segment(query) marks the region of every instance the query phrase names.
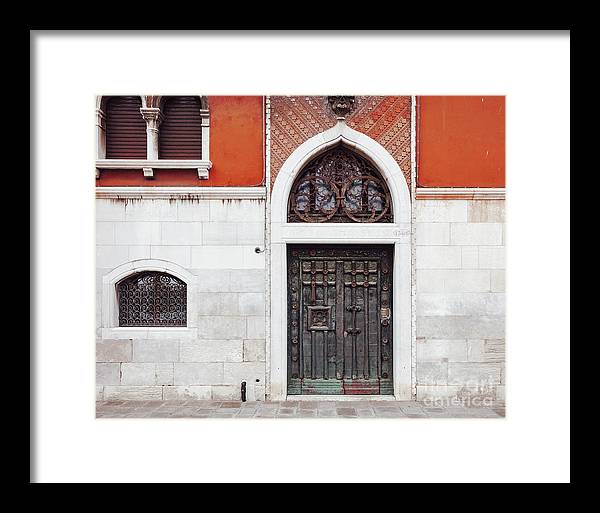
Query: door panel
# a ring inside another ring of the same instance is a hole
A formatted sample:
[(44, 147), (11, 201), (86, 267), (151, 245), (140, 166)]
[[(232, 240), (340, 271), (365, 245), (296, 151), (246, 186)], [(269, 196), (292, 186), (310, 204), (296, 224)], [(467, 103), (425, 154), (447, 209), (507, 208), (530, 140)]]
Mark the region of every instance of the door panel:
[(338, 245), (322, 246), (288, 245), (288, 394), (392, 394), (392, 330), (391, 315), (393, 246)]

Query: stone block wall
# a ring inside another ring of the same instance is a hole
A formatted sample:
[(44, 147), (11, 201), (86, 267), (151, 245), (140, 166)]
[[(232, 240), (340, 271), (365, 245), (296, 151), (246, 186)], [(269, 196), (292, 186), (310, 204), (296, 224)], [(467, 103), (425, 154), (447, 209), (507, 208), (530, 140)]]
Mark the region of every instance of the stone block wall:
[[(265, 334), (265, 253), (255, 253), (255, 247), (264, 248), (265, 209), (263, 200), (221, 200), (159, 199), (127, 200), (97, 199), (97, 286), (96, 367), (97, 399), (240, 399), (240, 381), (247, 381), (249, 399), (264, 400), (266, 373)], [(505, 382), (504, 200), (418, 199), (416, 203), (416, 388), (418, 400), (462, 400), (503, 399)], [(188, 309), (188, 327), (184, 329), (159, 328), (138, 330), (107, 325), (103, 310), (106, 304), (105, 277), (124, 264), (147, 260), (168, 262), (181, 267), (194, 277), (192, 309)]]
[(503, 200), (429, 200), (416, 200), (416, 387), (418, 400), (435, 400), (476, 403), (488, 399), (504, 399), (505, 371), (504, 361), (505, 349), (505, 225)]
[[(263, 200), (219, 199), (158, 199), (118, 200), (97, 198), (96, 203), (97, 276), (96, 367), (97, 399), (239, 399), (241, 380), (247, 381), (249, 399), (263, 400), (265, 392), (265, 273), (264, 253), (255, 253), (256, 246), (264, 250), (264, 232), (265, 212)], [(193, 299), (193, 309), (188, 308), (188, 328), (146, 328), (139, 330), (108, 325), (102, 311), (106, 306), (104, 278), (120, 265), (146, 260), (169, 262), (186, 270), (194, 279), (194, 284), (187, 284)]]

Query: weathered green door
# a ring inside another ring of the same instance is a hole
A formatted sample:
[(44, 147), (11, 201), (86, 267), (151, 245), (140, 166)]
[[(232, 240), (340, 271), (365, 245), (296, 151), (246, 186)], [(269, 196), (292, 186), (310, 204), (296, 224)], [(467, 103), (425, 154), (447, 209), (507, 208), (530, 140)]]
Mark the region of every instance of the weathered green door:
[(393, 394), (392, 369), (392, 277), (393, 247), (381, 245), (288, 245), (288, 394)]

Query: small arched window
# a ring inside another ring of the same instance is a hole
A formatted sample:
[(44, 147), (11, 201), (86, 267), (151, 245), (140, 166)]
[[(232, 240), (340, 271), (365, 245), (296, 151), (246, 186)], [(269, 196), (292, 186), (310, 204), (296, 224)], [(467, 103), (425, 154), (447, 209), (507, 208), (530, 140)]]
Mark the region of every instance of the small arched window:
[(185, 282), (167, 273), (150, 271), (145, 271), (130, 276), (117, 283), (117, 295), (119, 314), (119, 326), (124, 327), (165, 326), (187, 326), (187, 287)]
[(371, 162), (343, 145), (339, 145), (313, 158), (300, 172), (291, 189), (288, 210), (288, 222), (386, 223), (393, 222), (391, 198), (387, 185), (381, 174)]
[(140, 111), (142, 105), (140, 96), (114, 96), (108, 98), (106, 104), (106, 159), (146, 159), (147, 151), (147, 138), (146, 123)]
[(202, 121), (200, 96), (169, 96), (163, 97), (161, 110), (163, 118), (159, 133), (159, 159), (185, 160), (202, 160)]

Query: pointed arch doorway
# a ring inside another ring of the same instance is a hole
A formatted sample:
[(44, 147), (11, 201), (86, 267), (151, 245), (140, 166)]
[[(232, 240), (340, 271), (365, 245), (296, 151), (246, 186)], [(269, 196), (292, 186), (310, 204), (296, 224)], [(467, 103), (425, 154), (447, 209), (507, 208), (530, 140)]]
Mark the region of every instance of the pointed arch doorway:
[(367, 136), (349, 128), (342, 119), (335, 127), (310, 139), (297, 148), (282, 166), (274, 185), (271, 199), (270, 248), (271, 307), (268, 357), (269, 399), (276, 400), (316, 395), (322, 398), (349, 395), (367, 398), (382, 396), (411, 400), (411, 304), (410, 197), (406, 181), (397, 163), (381, 145)]

